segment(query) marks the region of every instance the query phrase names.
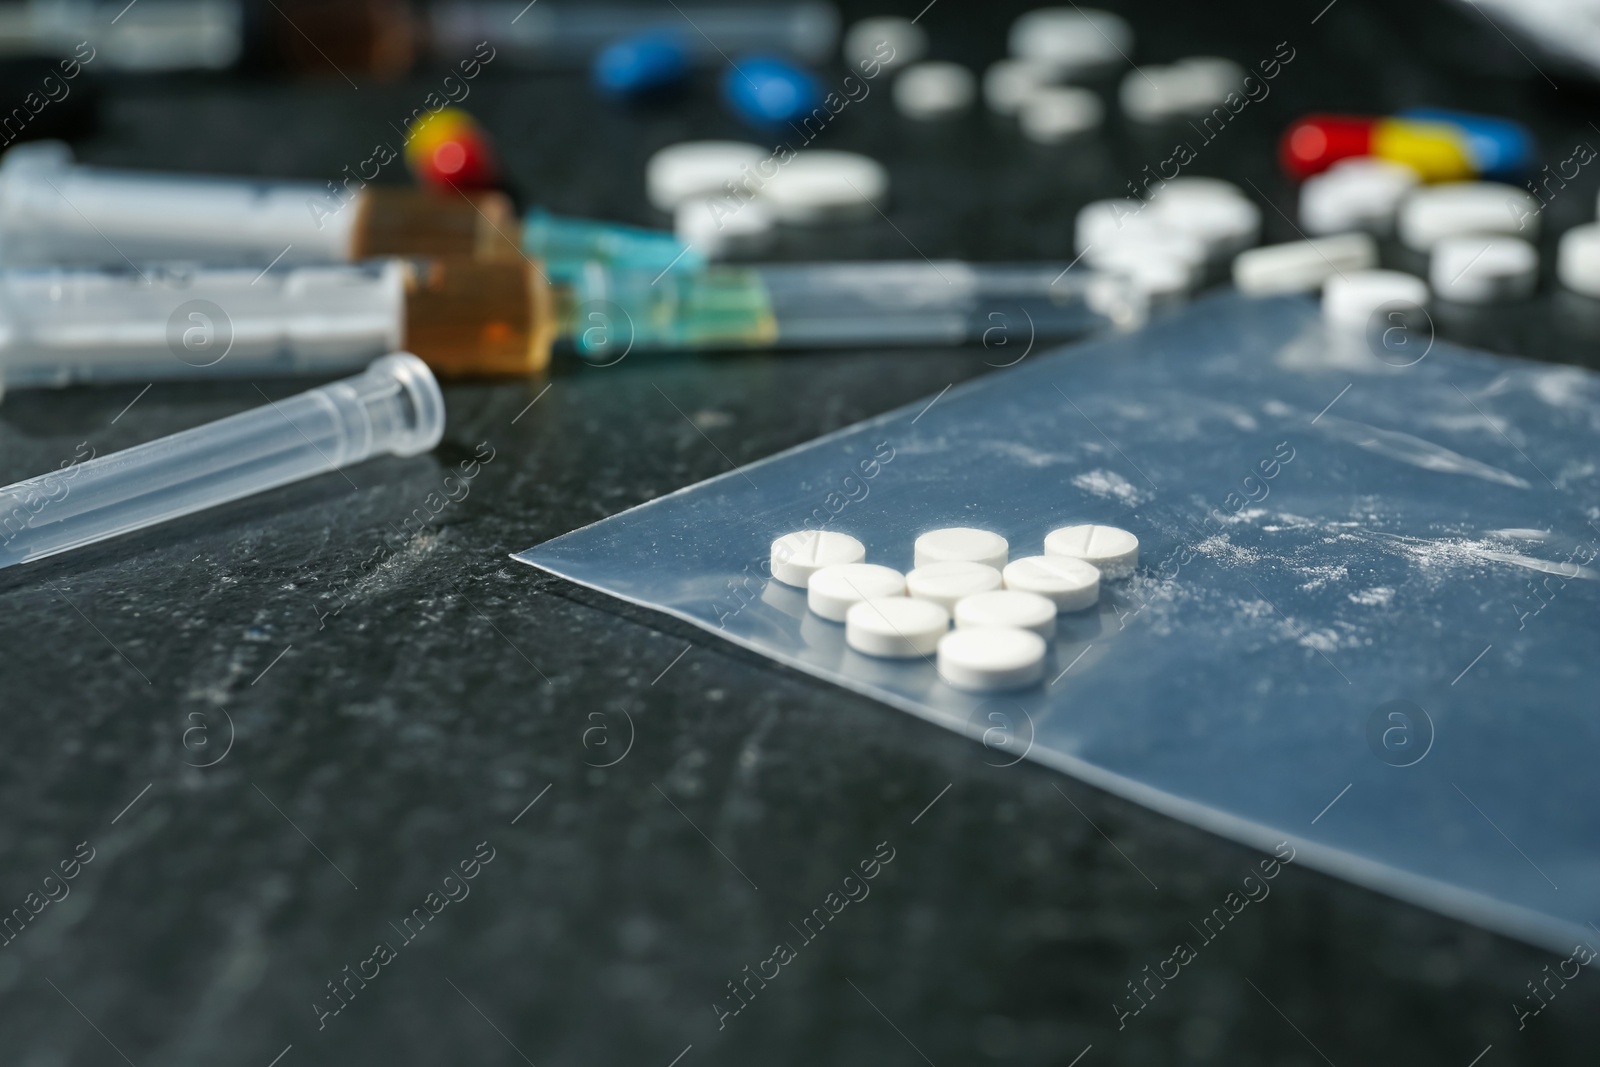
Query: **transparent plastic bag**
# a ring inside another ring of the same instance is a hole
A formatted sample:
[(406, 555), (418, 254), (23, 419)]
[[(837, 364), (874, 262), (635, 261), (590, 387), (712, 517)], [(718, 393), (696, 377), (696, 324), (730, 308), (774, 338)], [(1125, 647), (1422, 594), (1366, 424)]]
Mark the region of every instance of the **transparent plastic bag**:
[[(749, 649), (972, 737), (995, 763), (1029, 758), (1203, 828), (1268, 850), (1287, 837), (1308, 865), (1556, 951), (1600, 934), (1589, 922), (1600, 916), (1600, 700), (1600, 377), (1584, 370), (1494, 357), (1376, 326), (1367, 339), (1333, 335), (1304, 297), (1251, 300), (1230, 293), (1145, 329), (1049, 354), (628, 511), (517, 555), (525, 563), (703, 627)], [(915, 536), (938, 526), (983, 526), (1009, 538), (1012, 559), (1038, 553), (1049, 529), (1089, 521), (1133, 530), (1142, 543), (1138, 574), (1103, 586), (1098, 609), (1061, 617), (1042, 684), (1009, 694), (974, 696), (943, 683), (931, 662), (876, 660), (845, 648), (843, 627), (807, 613), (804, 593), (768, 578), (769, 543), (784, 532), (822, 526), (861, 538), (871, 561), (908, 570)]]

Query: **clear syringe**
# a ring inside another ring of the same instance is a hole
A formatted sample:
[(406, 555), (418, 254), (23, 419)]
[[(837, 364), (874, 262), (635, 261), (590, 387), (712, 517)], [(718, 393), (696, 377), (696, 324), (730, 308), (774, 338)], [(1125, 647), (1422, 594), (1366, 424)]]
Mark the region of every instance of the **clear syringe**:
[(957, 261), (817, 263), (708, 268), (694, 273), (656, 277), (590, 265), (560, 295), (564, 342), (589, 362), (609, 363), (631, 351), (698, 349), (941, 346), (974, 343), (1021, 354), (1036, 342), (1070, 338), (1104, 326), (1136, 326), (1147, 317), (1147, 302), (1133, 283), (1119, 277), (1071, 268), (1071, 264), (974, 264)]
[(691, 270), (703, 265), (703, 257), (687, 249), (669, 233), (533, 211), (523, 227), (508, 197), (496, 191), (461, 194), (365, 184), (356, 176), (325, 183), (122, 170), (77, 164), (67, 144), (44, 141), (14, 146), (0, 160), (0, 266), (120, 266), (174, 260), (221, 266), (335, 264), (385, 256), (428, 256), (500, 261), (540, 260), (550, 278), (561, 279), (588, 260), (659, 273), (662, 269)]
[(377, 455), (413, 456), (434, 448), (442, 437), (445, 416), (442, 394), (426, 364), (407, 352), (376, 359), (364, 373), (167, 437), (0, 488), (0, 567), (30, 562), (317, 475), (332, 473)]
[(525, 375), (546, 367), (556, 326), (549, 287), (531, 263), (387, 259), (352, 265), (257, 269), (163, 265), (121, 269), (0, 270), (0, 389), (226, 376), (331, 375), (351, 372), (383, 354), (406, 348), (443, 376)]

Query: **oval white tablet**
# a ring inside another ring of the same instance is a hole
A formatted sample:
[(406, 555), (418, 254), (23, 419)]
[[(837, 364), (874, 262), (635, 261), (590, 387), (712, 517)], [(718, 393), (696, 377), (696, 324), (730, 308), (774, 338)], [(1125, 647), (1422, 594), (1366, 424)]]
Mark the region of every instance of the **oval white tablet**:
[(1487, 304), (1522, 299), (1532, 295), (1537, 282), (1538, 254), (1530, 243), (1519, 238), (1506, 236), (1466, 236), (1441, 239), (1431, 252), (1429, 278), (1434, 295), (1443, 300), (1467, 304)]
[(1361, 230), (1384, 236), (1392, 232), (1400, 203), (1421, 181), (1419, 173), (1407, 165), (1371, 157), (1353, 157), (1336, 163), (1325, 172), (1307, 178), (1301, 187), (1299, 209), (1301, 224), (1306, 232), (1319, 235)]
[(894, 79), (892, 94), (897, 109), (905, 117), (921, 121), (933, 121), (958, 116), (969, 110), (976, 96), (976, 79), (970, 70), (960, 64), (948, 62), (925, 62), (910, 66)]
[(889, 658), (906, 658), (931, 656), (949, 628), (950, 616), (943, 607), (930, 601), (900, 596), (864, 600), (849, 607), (846, 616), (846, 640), (850, 647), (863, 654)]
[(1062, 556), (1032, 556), (1013, 561), (1002, 572), (1005, 588), (1038, 594), (1052, 601), (1059, 611), (1077, 611), (1091, 607), (1098, 601), (1100, 573), (1096, 566), (1075, 558)]
[(1133, 46), (1133, 31), (1128, 22), (1119, 16), (1100, 9), (1065, 6), (1037, 9), (1023, 14), (1012, 23), (1008, 39), (1009, 49), (1014, 56), (1049, 64), (1069, 76), (1083, 75), (1125, 61)]
[(1092, 524), (1067, 526), (1051, 531), (1044, 540), (1045, 556), (1069, 557), (1093, 564), (1106, 580), (1130, 576), (1137, 566), (1139, 541), (1134, 534), (1116, 527)]
[(1333, 236), (1262, 247), (1243, 251), (1235, 257), (1232, 270), (1234, 283), (1241, 292), (1254, 295), (1319, 290), (1328, 279), (1338, 274), (1371, 269), (1378, 265), (1378, 251), (1376, 241), (1368, 233), (1346, 233)]
[(1210, 258), (1226, 257), (1253, 246), (1259, 241), (1261, 225), (1261, 211), (1253, 202), (1242, 196), (1157, 196), (1150, 207), (1159, 222), (1192, 236), (1203, 243)]
[(694, 141), (675, 144), (657, 151), (647, 162), (645, 174), (648, 198), (657, 209), (670, 212), (680, 203), (689, 199), (728, 194), (724, 183), (732, 182), (736, 188), (744, 189), (747, 197), (753, 194), (761, 179), (755, 167), (771, 155), (771, 151), (749, 143), (726, 141)]
[(906, 575), (906, 584), (909, 595), (938, 603), (947, 610), (953, 610), (960, 600), (972, 595), (1001, 589), (1001, 572), (993, 566), (964, 560), (950, 560), (917, 567)]
[(775, 226), (770, 210), (758, 202), (740, 200), (733, 197), (692, 198), (679, 204), (674, 211), (674, 232), (678, 239), (709, 258), (753, 254), (764, 248), (771, 240)]
[(1164, 199), (1170, 203), (1223, 198), (1228, 199), (1237, 199), (1245, 196), (1243, 189), (1235, 183), (1222, 179), (1204, 176), (1181, 176), (1166, 181), (1154, 193), (1154, 199)]
[(871, 214), (886, 199), (889, 188), (888, 171), (871, 158), (856, 153), (821, 149), (809, 149), (797, 154), (760, 188), (759, 197), (780, 221), (797, 224), (810, 224)]
[(1014, 114), (1027, 98), (1043, 87), (1057, 83), (1060, 77), (1059, 69), (1040, 61), (1023, 59), (1004, 59), (991, 64), (984, 72), (982, 85), (985, 102), (993, 112), (1003, 115)]
[(1229, 93), (1241, 89), (1245, 72), (1231, 61), (1215, 57), (1196, 57), (1170, 66), (1144, 65), (1125, 75), (1119, 88), (1119, 101), (1125, 113), (1137, 122), (1158, 123), (1188, 115), (1205, 115), (1222, 104)]
[(1085, 254), (1086, 250), (1105, 247), (1120, 241), (1140, 239), (1158, 239), (1178, 233), (1175, 229), (1159, 221), (1158, 214), (1144, 202), (1129, 198), (1094, 201), (1081, 208), (1075, 217), (1074, 250), (1076, 254)]
[(1600, 297), (1600, 224), (1592, 223), (1574, 227), (1561, 236), (1558, 253), (1557, 276), (1562, 285), (1576, 292), (1593, 297)]
[(981, 628), (977, 629), (960, 629), (943, 636), (937, 643), (937, 668), (941, 678), (954, 687), (975, 692), (1005, 691), (1036, 684), (1042, 677), (1047, 642), (1037, 634), (1028, 630), (1009, 628)]
[(1104, 108), (1097, 94), (1087, 89), (1063, 86), (1041, 86), (1023, 98), (1018, 111), (1019, 128), (1027, 138), (1037, 143), (1056, 144), (1097, 130), (1103, 122)]
[(915, 62), (925, 54), (927, 47), (927, 36), (925, 31), (911, 20), (893, 15), (867, 18), (853, 24), (845, 34), (842, 47), (844, 58), (864, 72), (871, 69), (875, 62), (882, 69), (906, 66)]
[(865, 558), (865, 547), (860, 541), (848, 535), (830, 531), (800, 531), (784, 535), (772, 543), (770, 560), (772, 577), (785, 584), (805, 588), (814, 573), (826, 566), (861, 563)]
[(1429, 302), (1429, 291), (1426, 283), (1413, 275), (1387, 270), (1368, 270), (1332, 276), (1324, 285), (1322, 299), (1323, 318), (1339, 330), (1358, 332), (1366, 330), (1374, 314), (1381, 308), (1392, 305), (1406, 309), (1424, 308)]
[(1004, 568), (1008, 560), (1009, 546), (1005, 537), (978, 528), (943, 528), (927, 532), (917, 538), (914, 545), (914, 566), (919, 568), (933, 563), (958, 560), (985, 564), (998, 570)]
[(1449, 182), (1419, 188), (1409, 194), (1399, 208), (1398, 235), (1407, 246), (1420, 251), (1429, 251), (1439, 241), (1447, 237), (1484, 234), (1502, 234), (1532, 238), (1538, 234), (1538, 202), (1525, 191), (1509, 184), (1490, 182)]
[(850, 607), (865, 600), (904, 596), (905, 580), (901, 573), (888, 567), (860, 562), (825, 566), (812, 574), (808, 583), (807, 603), (812, 612), (831, 621), (844, 622)]
[(1015, 590), (1002, 589), (968, 596), (957, 602), (952, 614), (957, 628), (1012, 628), (1029, 630), (1047, 639), (1055, 635), (1057, 608), (1053, 601), (1037, 594)]
[(1158, 248), (1133, 245), (1118, 245), (1108, 250), (1091, 265), (1127, 281), (1140, 295), (1143, 300), (1152, 304), (1171, 302), (1185, 297), (1197, 284), (1200, 273), (1192, 263), (1164, 252)]

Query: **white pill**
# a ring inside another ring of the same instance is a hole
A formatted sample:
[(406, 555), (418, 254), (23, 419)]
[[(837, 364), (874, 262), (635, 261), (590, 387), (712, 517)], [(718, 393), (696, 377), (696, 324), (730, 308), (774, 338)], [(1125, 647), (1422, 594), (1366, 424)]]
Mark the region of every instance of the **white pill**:
[(1106, 580), (1131, 576), (1137, 564), (1139, 543), (1137, 537), (1129, 532), (1116, 527), (1092, 524), (1085, 524), (1059, 528), (1050, 532), (1043, 541), (1046, 556), (1078, 559), (1094, 565)]
[(953, 611), (956, 628), (1015, 628), (1029, 630), (1045, 638), (1053, 637), (1056, 630), (1056, 605), (1049, 599), (1034, 593), (1003, 589), (969, 596), (957, 602)]
[(731, 182), (738, 189), (749, 183), (752, 189), (761, 179), (756, 167), (773, 153), (755, 144), (725, 141), (695, 141), (675, 144), (657, 151), (648, 161), (646, 167), (647, 195), (654, 206), (664, 211), (672, 211), (680, 203), (688, 199), (727, 195), (726, 183)]
[(1368, 270), (1333, 276), (1325, 283), (1322, 298), (1323, 318), (1337, 329), (1355, 332), (1365, 331), (1380, 308), (1392, 307), (1402, 310), (1424, 308), (1429, 302), (1429, 291), (1426, 283), (1413, 275), (1387, 270)]
[[(1123, 79), (1119, 88), (1119, 101), (1124, 112), (1137, 122), (1158, 123), (1186, 116), (1208, 116), (1204, 121), (1208, 127), (1215, 121), (1208, 114), (1221, 107), (1229, 93), (1241, 88), (1245, 72), (1231, 61), (1210, 57), (1198, 57), (1169, 66), (1146, 65), (1129, 72)], [(1233, 113), (1223, 110), (1230, 120)]]
[(950, 616), (944, 607), (930, 601), (901, 596), (868, 599), (852, 605), (846, 613), (846, 640), (851, 648), (868, 655), (891, 658), (927, 657), (933, 654), (940, 640), (949, 630)]
[(843, 622), (850, 607), (865, 600), (904, 596), (905, 580), (903, 574), (888, 567), (860, 562), (826, 566), (814, 572), (808, 583), (808, 608), (817, 615), (836, 622)]
[(770, 243), (775, 229), (775, 223), (769, 210), (762, 203), (729, 197), (693, 198), (681, 203), (674, 210), (674, 232), (680, 241), (710, 258), (752, 254), (760, 251)]
[(1382, 236), (1392, 233), (1399, 204), (1421, 181), (1419, 174), (1408, 165), (1370, 157), (1355, 157), (1337, 162), (1324, 173), (1308, 177), (1301, 186), (1299, 212), (1302, 227), (1307, 233), (1320, 235), (1362, 230)]
[(1173, 228), (1158, 221), (1157, 214), (1146, 202), (1129, 198), (1119, 198), (1091, 202), (1079, 210), (1075, 218), (1074, 252), (1081, 255), (1093, 247), (1105, 247), (1116, 241), (1158, 235), (1169, 235), (1176, 232)]
[(983, 94), (988, 107), (997, 114), (1013, 115), (1027, 99), (1043, 87), (1059, 82), (1060, 73), (1057, 68), (1039, 61), (1023, 59), (1004, 59), (991, 64), (985, 71), (983, 78)]
[(969, 69), (957, 63), (945, 62), (925, 62), (910, 66), (894, 79), (892, 94), (897, 109), (905, 117), (921, 121), (932, 121), (950, 118), (963, 114), (970, 109), (976, 94), (976, 79)]
[(759, 197), (779, 220), (787, 223), (810, 224), (874, 214), (874, 205), (881, 205), (886, 199), (889, 187), (888, 173), (882, 165), (864, 155), (836, 150), (811, 149), (798, 154), (761, 187)]
[(991, 565), (961, 560), (950, 560), (916, 567), (906, 575), (908, 595), (937, 603), (946, 609), (953, 611), (958, 601), (966, 597), (1000, 589), (1002, 582), (1000, 571)]
[(1091, 132), (1099, 128), (1103, 120), (1104, 108), (1098, 96), (1088, 89), (1062, 86), (1042, 86), (1024, 98), (1018, 111), (1019, 126), (1024, 136), (1037, 143), (1054, 144)]
[(1241, 252), (1233, 262), (1233, 282), (1243, 293), (1256, 294), (1316, 291), (1330, 278), (1340, 273), (1366, 270), (1378, 266), (1377, 242), (1367, 233), (1346, 233), (1338, 235), (1257, 248)]
[(1401, 205), (1398, 220), (1398, 235), (1407, 246), (1420, 251), (1429, 251), (1439, 241), (1447, 237), (1481, 234), (1503, 234), (1533, 238), (1538, 234), (1538, 203), (1525, 190), (1508, 184), (1491, 182), (1452, 182), (1422, 187), (1410, 193)]
[(1152, 216), (1148, 223), (1128, 225), (1120, 230), (1106, 229), (1099, 239), (1086, 244), (1082, 252), (1085, 264), (1103, 269), (1114, 269), (1138, 258), (1174, 261), (1184, 265), (1192, 275), (1192, 280), (1198, 282), (1206, 265), (1206, 249), (1203, 243), (1193, 236), (1163, 225)]
[(1173, 198), (1159, 196), (1150, 204), (1157, 221), (1201, 240), (1211, 258), (1229, 257), (1258, 243), (1261, 229), (1261, 211), (1253, 202), (1241, 196), (1192, 196)]
[(959, 689), (980, 692), (1004, 691), (1033, 685), (1042, 679), (1046, 647), (1045, 639), (1030, 630), (1008, 628), (957, 629), (942, 637), (937, 644), (937, 670), (945, 682)]
[(1558, 252), (1557, 275), (1562, 285), (1576, 292), (1593, 297), (1600, 297), (1600, 224), (1592, 223), (1574, 227), (1561, 236)]
[(1486, 304), (1523, 299), (1533, 294), (1538, 278), (1538, 256), (1533, 246), (1521, 238), (1506, 236), (1462, 236), (1442, 239), (1434, 245), (1430, 259), (1429, 279), (1434, 293), (1439, 299), (1464, 304)]
[(1202, 176), (1182, 176), (1165, 181), (1153, 194), (1153, 199), (1166, 201), (1170, 204), (1177, 202), (1191, 202), (1199, 200), (1230, 199), (1244, 198), (1245, 194), (1241, 187), (1227, 180)]
[(1127, 22), (1119, 16), (1099, 9), (1071, 7), (1041, 8), (1025, 13), (1013, 22), (1009, 35), (1009, 49), (1014, 56), (1049, 64), (1069, 76), (1078, 76), (1126, 61), (1133, 48), (1133, 31)]
[(1193, 262), (1184, 257), (1171, 254), (1157, 246), (1138, 243), (1123, 243), (1102, 251), (1097, 249), (1095, 258), (1091, 265), (1125, 281), (1136, 290), (1145, 301), (1152, 303), (1170, 302), (1186, 297), (1199, 281), (1201, 272)]
[(813, 574), (824, 567), (836, 565), (861, 563), (865, 558), (865, 547), (858, 539), (845, 534), (829, 531), (799, 531), (785, 535), (772, 542), (770, 558), (772, 577), (785, 584), (805, 589)]
[(850, 26), (843, 40), (843, 55), (847, 61), (864, 71), (872, 68), (874, 62), (884, 69), (912, 64), (927, 52), (927, 33), (912, 21), (902, 17), (884, 16), (864, 19)]
[(1091, 607), (1098, 601), (1100, 572), (1094, 565), (1075, 558), (1062, 556), (1031, 556), (1014, 561), (1003, 568), (1003, 581), (1006, 588), (1040, 595), (1054, 602), (1059, 611), (1077, 611)]
[(1004, 568), (1008, 560), (1009, 546), (1005, 537), (980, 529), (959, 527), (933, 530), (920, 535), (914, 543), (914, 565), (919, 568), (933, 563), (957, 560), (982, 563), (998, 570)]

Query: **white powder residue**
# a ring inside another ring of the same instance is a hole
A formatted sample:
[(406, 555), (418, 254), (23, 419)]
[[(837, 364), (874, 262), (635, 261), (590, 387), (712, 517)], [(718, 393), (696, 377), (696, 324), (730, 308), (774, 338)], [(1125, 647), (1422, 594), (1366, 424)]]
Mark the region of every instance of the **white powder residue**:
[(1199, 553), (1217, 562), (1239, 565), (1254, 565), (1260, 563), (1263, 557), (1260, 552), (1236, 544), (1224, 535), (1212, 535), (1194, 546)]
[(1392, 587), (1380, 586), (1354, 593), (1348, 594), (1350, 601), (1359, 605), (1374, 607), (1387, 607), (1391, 602), (1395, 592)]
[(1102, 469), (1098, 469), (1078, 475), (1072, 479), (1072, 484), (1083, 491), (1105, 498), (1116, 499), (1129, 506), (1134, 506), (1149, 498), (1149, 494), (1143, 493), (1127, 480), (1114, 472)]
[(1302, 591), (1313, 592), (1321, 589), (1331, 582), (1336, 583), (1344, 581), (1348, 576), (1348, 568), (1342, 564), (1330, 564), (1326, 565), (1301, 567), (1299, 573), (1309, 579), (1299, 586)]

